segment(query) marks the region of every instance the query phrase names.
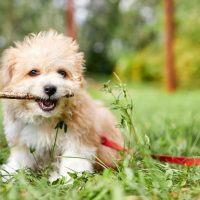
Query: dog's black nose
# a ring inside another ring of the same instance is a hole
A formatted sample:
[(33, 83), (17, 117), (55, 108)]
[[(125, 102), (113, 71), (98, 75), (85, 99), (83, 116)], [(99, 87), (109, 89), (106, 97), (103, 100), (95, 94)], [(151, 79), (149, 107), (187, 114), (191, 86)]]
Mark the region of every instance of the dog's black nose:
[(55, 86), (51, 85), (47, 85), (45, 86), (44, 87), (44, 92), (49, 96), (51, 96), (55, 94), (57, 89)]

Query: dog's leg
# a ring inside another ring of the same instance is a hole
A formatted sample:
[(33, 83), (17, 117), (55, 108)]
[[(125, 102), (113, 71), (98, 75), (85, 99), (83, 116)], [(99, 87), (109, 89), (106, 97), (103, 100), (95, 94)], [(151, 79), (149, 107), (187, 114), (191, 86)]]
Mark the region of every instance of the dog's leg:
[(70, 182), (70, 178), (71, 179), (68, 173), (88, 171), (91, 172), (93, 172), (93, 164), (95, 160), (96, 152), (95, 150), (91, 148), (78, 145), (76, 148), (71, 149), (66, 149), (62, 155), (61, 158), (60, 162), (58, 166), (58, 170), (57, 172), (55, 171), (50, 174), (50, 176), (49, 181), (52, 182), (58, 179), (58, 178), (65, 177), (66, 180)]
[(25, 146), (21, 145), (14, 146), (16, 147), (11, 148), (11, 153), (6, 164), (2, 165), (1, 168), (0, 172), (4, 179), (5, 180), (9, 179), (9, 178), (16, 170), (26, 168), (33, 168), (36, 163), (33, 157), (29, 151)]

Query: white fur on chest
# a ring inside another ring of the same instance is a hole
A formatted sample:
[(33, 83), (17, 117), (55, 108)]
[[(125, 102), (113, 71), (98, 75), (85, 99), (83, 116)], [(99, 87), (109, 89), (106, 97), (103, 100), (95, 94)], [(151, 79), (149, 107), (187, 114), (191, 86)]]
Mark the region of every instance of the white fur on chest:
[(36, 149), (39, 150), (46, 150), (51, 149), (51, 148), (53, 145), (55, 140), (55, 136), (56, 134), (54, 129), (50, 130), (46, 129), (36, 125), (37, 124), (31, 125), (33, 124), (27, 124), (29, 125), (25, 125), (21, 131), (20, 135), (20, 139), (21, 143), (25, 144), (27, 147), (31, 147)]
[(44, 123), (30, 123), (25, 123), (20, 120), (15, 120), (14, 122), (12, 121), (5, 121), (5, 130), (7, 139), (10, 144), (20, 143), (24, 145), (29, 148), (33, 148), (37, 150), (38, 151), (46, 151), (51, 150), (56, 140), (56, 142), (57, 146), (62, 147), (66, 140), (68, 140), (67, 137), (68, 133), (64, 133), (64, 131), (59, 129), (58, 132), (57, 139), (55, 139), (56, 137), (56, 130), (49, 125), (48, 126), (48, 122)]

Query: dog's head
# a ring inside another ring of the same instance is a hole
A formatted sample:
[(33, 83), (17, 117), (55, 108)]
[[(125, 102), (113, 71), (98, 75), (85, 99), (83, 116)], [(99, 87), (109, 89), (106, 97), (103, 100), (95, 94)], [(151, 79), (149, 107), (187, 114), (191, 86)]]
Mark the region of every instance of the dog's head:
[(24, 104), (27, 109), (32, 110), (35, 115), (50, 116), (58, 112), (62, 100), (67, 95), (74, 93), (83, 87), (83, 54), (78, 52), (78, 45), (72, 39), (54, 31), (49, 31), (47, 32), (42, 32), (37, 35), (33, 34), (25, 38), (24, 41), (15, 43), (15, 46), (10, 48), (5, 51), (2, 58), (0, 76), (1, 90), (12, 91), (24, 93), (30, 93), (40, 98), (35, 101), (30, 101), (24, 100), (19, 103), (20, 105)]

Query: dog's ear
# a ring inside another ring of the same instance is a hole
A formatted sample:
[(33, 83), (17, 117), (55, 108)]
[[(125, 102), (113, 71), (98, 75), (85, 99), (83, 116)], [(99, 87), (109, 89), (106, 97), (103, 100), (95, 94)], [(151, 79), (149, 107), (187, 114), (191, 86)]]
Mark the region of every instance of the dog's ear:
[(16, 49), (12, 47), (13, 48), (10, 48), (4, 51), (4, 52), (1, 59), (0, 74), (0, 88), (1, 90), (5, 88), (6, 88), (6, 87), (12, 78), (12, 77), (14, 66), (16, 63)]

